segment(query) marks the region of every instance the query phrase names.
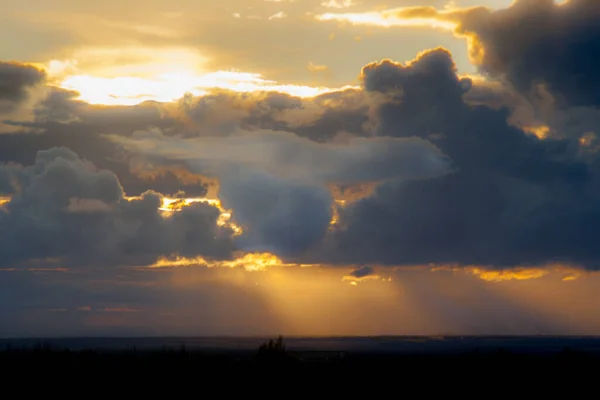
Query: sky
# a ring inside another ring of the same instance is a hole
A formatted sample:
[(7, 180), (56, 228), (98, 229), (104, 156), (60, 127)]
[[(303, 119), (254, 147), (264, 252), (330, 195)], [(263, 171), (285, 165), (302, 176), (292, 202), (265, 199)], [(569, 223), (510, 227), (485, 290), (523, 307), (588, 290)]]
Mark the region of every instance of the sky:
[(0, 19), (0, 36), (13, 38), (0, 45), (0, 337), (210, 335), (599, 335), (600, 329), (600, 90), (600, 4), (595, 0), (387, 0), (167, 0), (82, 2), (74, 0), (7, 0)]

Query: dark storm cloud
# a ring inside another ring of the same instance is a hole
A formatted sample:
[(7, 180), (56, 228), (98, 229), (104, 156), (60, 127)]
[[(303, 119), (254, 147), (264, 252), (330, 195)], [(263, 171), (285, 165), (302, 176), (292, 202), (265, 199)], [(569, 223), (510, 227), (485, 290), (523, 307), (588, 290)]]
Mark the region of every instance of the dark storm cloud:
[[(424, 87), (431, 90), (438, 90), (440, 95), (459, 97), (471, 88), (471, 79), (459, 79), (456, 75), (454, 63), (451, 57), (444, 56), (446, 50), (440, 49), (436, 51), (427, 51), (419, 57), (417, 62), (404, 66), (390, 60), (372, 63), (364, 67), (362, 71), (364, 89), (371, 92), (384, 92), (401, 91), (413, 96)], [(454, 100), (445, 97), (442, 101)], [(459, 87), (464, 90), (454, 90)], [(423, 97), (429, 94), (424, 92)], [(439, 87), (443, 85), (448, 87)]]
[(287, 180), (247, 166), (243, 166), (221, 176), (219, 196), (225, 208), (233, 209), (233, 219), (244, 228), (244, 233), (237, 239), (236, 244), (246, 251), (269, 252), (285, 257), (300, 255), (323, 240), (332, 216), (331, 208), (333, 200), (331, 194), (326, 186), (307, 181)]
[(469, 104), (462, 98), (471, 84), (458, 78), (450, 54), (442, 49), (435, 49), (406, 66), (387, 61), (369, 65), (363, 71), (365, 90), (385, 96), (376, 113), (378, 134), (382, 136), (407, 137), (415, 135), (431, 139), (452, 160), (457, 169), (454, 173), (429, 180), (390, 182), (380, 185), (374, 194), (342, 209), (340, 223), (344, 227), (333, 234), (326, 246), (333, 259), (342, 262), (396, 264), (419, 264), (434, 263), (475, 264), (502, 267), (523, 264), (541, 264), (554, 261), (584, 264), (587, 268), (598, 268), (600, 257), (596, 240), (600, 227), (600, 213), (597, 206), (600, 195), (597, 171), (580, 159), (565, 140), (540, 140), (507, 123), (508, 109)]
[[(189, 140), (205, 140), (195, 159), (201, 154), (211, 159), (218, 156), (223, 164), (232, 161), (265, 164), (270, 168), (295, 174), (305, 166), (312, 170), (305, 173), (311, 180), (317, 167), (319, 184), (293, 182), (257, 172), (250, 176), (241, 173), (233, 174), (221, 183), (221, 197), (227, 207), (236, 209), (235, 219), (243, 225), (251, 226), (239, 240), (238, 245), (248, 250), (278, 250), (283, 254), (296, 254), (318, 243), (326, 232), (331, 216), (331, 197), (325, 185), (326, 180), (350, 182), (396, 178), (405, 173), (411, 176), (436, 174), (447, 166), (435, 164), (437, 150), (426, 141), (409, 139), (405, 141), (366, 140), (349, 137), (351, 133), (365, 137), (368, 106), (363, 91), (353, 90), (329, 94), (306, 100), (279, 93), (242, 94), (230, 92), (219, 92), (196, 98), (188, 96), (173, 104), (146, 103), (131, 107), (93, 106), (77, 100), (75, 92), (53, 89), (35, 110), (36, 122), (19, 124), (33, 130), (37, 134), (14, 134), (0, 136), (0, 159), (25, 165), (33, 163), (36, 152), (55, 146), (67, 146), (102, 169), (108, 169), (116, 174), (127, 195), (139, 195), (149, 188), (171, 196), (182, 189), (187, 196), (203, 196), (207, 193), (206, 179), (199, 175), (210, 171), (190, 166), (186, 159), (157, 160), (142, 158), (104, 138), (104, 133), (122, 137), (139, 136), (136, 132), (151, 127), (150, 132), (157, 129), (168, 139), (176, 133)], [(316, 143), (334, 139), (340, 134), (346, 135), (341, 142), (352, 142), (353, 146), (346, 146), (349, 152), (334, 151), (329, 158), (325, 153), (337, 147), (321, 146)], [(269, 136), (277, 141), (264, 140), (265, 135), (255, 132), (265, 127), (281, 127), (290, 130)], [(267, 214), (255, 211), (265, 207), (248, 207), (260, 200), (263, 205), (269, 204)], [(274, 147), (273, 159), (266, 157), (262, 145)], [(241, 128), (252, 130), (251, 134), (240, 136), (236, 133)], [(307, 230), (293, 229), (296, 220)], [(210, 142), (208, 138), (223, 137), (223, 142)], [(4, 186), (12, 189), (12, 182), (4, 178)], [(431, 159), (421, 156), (432, 153)]]
[(561, 143), (570, 147), (573, 152), (595, 153), (597, 147), (591, 143), (581, 147), (581, 141), (587, 141), (590, 135), (596, 137), (600, 123), (600, 108), (594, 107), (569, 107), (559, 101), (547, 88), (539, 86), (531, 92), (524, 94), (516, 91), (512, 85), (503, 80), (495, 81), (482, 81), (478, 80), (464, 97), (466, 102), (472, 105), (483, 105), (498, 110), (504, 109), (510, 113), (508, 120), (510, 124), (533, 132), (538, 127), (545, 136), (556, 139), (566, 139)]
[(230, 135), (190, 138), (165, 136), (156, 130), (144, 134), (139, 133), (130, 138), (113, 136), (111, 140), (124, 145), (130, 152), (153, 158), (158, 166), (163, 159), (169, 162), (183, 162), (191, 171), (217, 179), (220, 184), (219, 196), (225, 208), (233, 210), (233, 220), (244, 228), (244, 233), (236, 239), (239, 246), (248, 251), (270, 251), (282, 256), (298, 256), (318, 244), (326, 234), (332, 215), (333, 198), (327, 184), (352, 184), (393, 179), (422, 179), (447, 173), (452, 166), (447, 157), (428, 141), (418, 138), (352, 138), (340, 143), (318, 143), (289, 132), (254, 131), (248, 132), (238, 131)]
[[(447, 28), (459, 36), (468, 39), (470, 57), (483, 72), (493, 77), (504, 77), (521, 93), (528, 94), (539, 85), (545, 85), (552, 94), (557, 96), (562, 106), (598, 106), (600, 102), (600, 79), (597, 72), (600, 66), (600, 62), (596, 54), (600, 53), (600, 4), (595, 0), (572, 0), (559, 4), (554, 0), (516, 0), (507, 8), (493, 9), (483, 6), (443, 10), (437, 9), (432, 5), (386, 10), (383, 15), (396, 17), (404, 20), (425, 19), (439, 20), (448, 24)], [(382, 72), (379, 79), (386, 79), (386, 75)]]
[(554, 0), (518, 0), (511, 7), (494, 11), (476, 10), (465, 14), (459, 30), (476, 35), (479, 43), (483, 48), (481, 66), (483, 70), (493, 75), (506, 75), (507, 79), (520, 91), (527, 92), (536, 84), (547, 84), (551, 92), (559, 96), (569, 106), (600, 106), (600, 45), (600, 3), (595, 0), (571, 0), (561, 5), (556, 4)]
[(178, 255), (187, 257), (202, 256), (210, 258), (228, 258), (232, 249), (231, 240), (231, 230), (216, 225), (220, 212), (217, 208), (203, 203), (194, 204), (166, 219), (160, 212), (162, 196), (155, 192), (146, 192), (138, 199), (127, 201), (117, 177), (111, 171), (98, 169), (92, 164), (66, 148), (53, 148), (38, 153), (34, 164), (26, 167), (7, 165), (0, 167), (0, 181), (10, 184), (12, 198), (0, 216), (0, 252), (4, 255), (1, 261), (4, 266), (13, 266), (31, 259), (60, 259), (65, 266), (78, 266), (145, 265), (162, 256)]
[(33, 66), (11, 62), (4, 62), (0, 61), (0, 111), (12, 104), (17, 103), (27, 98), (29, 89), (38, 84), (42, 83), (46, 77), (45, 72)]
[[(200, 98), (189, 97), (168, 108), (151, 103), (135, 107), (98, 107), (76, 102), (69, 93), (58, 94), (38, 109), (39, 123), (46, 135), (13, 135), (14, 141), (29, 136), (33, 146), (49, 145), (48, 134), (55, 135), (100, 166), (113, 170), (126, 188), (135, 187), (141, 192), (152, 183), (160, 192), (173, 193), (182, 187), (182, 181), (171, 179), (164, 158), (132, 168), (132, 153), (99, 136), (121, 121), (131, 121), (128, 129), (116, 130), (118, 136), (129, 138), (134, 130), (143, 130), (145, 124), (162, 127), (160, 135), (166, 139), (172, 137), (183, 146), (173, 147), (174, 141), (161, 144), (163, 150), (193, 149), (198, 140), (197, 158), (229, 160), (264, 166), (273, 157), (286, 161), (268, 167), (283, 177), (242, 168), (222, 179), (220, 196), (227, 208), (233, 208), (236, 221), (246, 227), (245, 234), (237, 238), (237, 245), (249, 251), (273, 251), (282, 256), (300, 257), (326, 237), (333, 199), (321, 182), (289, 180), (284, 171), (303, 171), (293, 166), (310, 167), (305, 176), (325, 180), (314, 159), (335, 163), (336, 158), (319, 156), (307, 163), (295, 135), (308, 137), (320, 152), (328, 146), (317, 142), (331, 142), (338, 145), (358, 140), (352, 136), (420, 137), (431, 141), (452, 160), (458, 171), (427, 181), (388, 182), (379, 186), (374, 195), (342, 209), (340, 225), (347, 228), (327, 237), (321, 257), (309, 261), (319, 262), (407, 264), (436, 263), (482, 264), (504, 266), (561, 261), (585, 264), (592, 269), (597, 261), (593, 241), (598, 214), (594, 205), (599, 197), (597, 190), (597, 157), (590, 150), (583, 159), (579, 142), (566, 139), (540, 140), (507, 122), (527, 101), (509, 88), (458, 77), (450, 54), (442, 49), (427, 52), (406, 66), (388, 60), (367, 65), (363, 71), (364, 89), (333, 93), (308, 100), (277, 93), (243, 94), (220, 92)], [(368, 164), (349, 162), (341, 169), (345, 183), (374, 178), (393, 178), (396, 168), (404, 169), (393, 151)], [(280, 154), (259, 130), (273, 127), (289, 130), (278, 134), (289, 149)], [(168, 162), (201, 175), (207, 171), (187, 158), (176, 157)], [(581, 114), (568, 113), (569, 119), (584, 124)], [(526, 118), (545, 120), (532, 109)], [(588, 119), (585, 128), (594, 127), (594, 119)], [(372, 173), (376, 165), (382, 166), (383, 172)], [(247, 129), (246, 135), (239, 136), (240, 129)], [(4, 178), (4, 186), (14, 183)]]
[[(481, 7), (459, 11), (453, 17), (459, 22), (457, 33), (469, 35), (472, 54), (481, 71), (499, 80), (502, 88), (495, 87), (496, 101), (500, 95), (502, 103), (510, 107), (512, 114), (509, 118), (512, 124), (529, 127), (546, 126), (546, 136), (561, 139), (570, 139), (569, 148), (582, 154), (589, 160), (589, 154), (597, 151), (597, 138), (600, 121), (600, 63), (596, 54), (600, 53), (600, 3), (593, 0), (573, 0), (559, 4), (551, 0), (540, 0), (530, 1), (520, 0), (514, 2), (510, 7), (493, 11)], [(473, 92), (482, 92), (476, 88), (466, 98), (473, 97)], [(480, 96), (483, 104), (489, 104), (489, 96), (486, 101)], [(579, 142), (586, 144), (583, 149)]]

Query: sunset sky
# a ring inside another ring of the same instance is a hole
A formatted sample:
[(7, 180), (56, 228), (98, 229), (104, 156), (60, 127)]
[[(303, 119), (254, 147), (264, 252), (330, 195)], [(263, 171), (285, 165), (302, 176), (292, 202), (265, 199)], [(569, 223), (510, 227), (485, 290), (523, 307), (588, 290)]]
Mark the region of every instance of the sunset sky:
[(0, 295), (0, 336), (191, 335), (283, 335), (600, 334), (600, 107), (600, 3), (596, 0), (192, 0), (5, 0), (0, 18)]

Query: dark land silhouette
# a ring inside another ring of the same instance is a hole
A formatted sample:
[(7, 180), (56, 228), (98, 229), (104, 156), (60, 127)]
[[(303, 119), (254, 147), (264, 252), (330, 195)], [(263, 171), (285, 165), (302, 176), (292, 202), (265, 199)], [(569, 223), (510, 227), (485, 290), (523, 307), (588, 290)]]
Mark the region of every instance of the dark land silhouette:
[[(428, 348), (426, 342), (420, 347), (383, 347), (379, 350), (369, 347), (344, 350), (330, 346), (290, 346), (285, 338), (279, 337), (261, 342), (256, 338), (257, 346), (253, 348), (189, 348), (184, 344), (177, 346), (172, 344), (153, 348), (132, 346), (124, 348), (111, 347), (69, 348), (59, 340), (0, 340), (0, 370), (17, 374), (48, 375), (58, 371), (66, 374), (86, 372), (96, 374), (122, 372), (126, 374), (132, 372), (149, 374), (162, 373), (192, 374), (201, 371), (212, 373), (247, 373), (265, 370), (278, 371), (292, 371), (297, 374), (314, 372), (341, 373), (348, 377), (374, 373), (390, 373), (399, 374), (405, 379), (418, 379), (431, 374), (448, 378), (504, 376), (525, 377), (543, 376), (545, 380), (553, 376), (563, 379), (568, 376), (584, 377), (589, 374), (597, 375), (600, 371), (600, 338), (514, 338), (518, 345), (511, 345), (510, 338), (488, 338), (487, 347), (472, 338), (473, 346), (463, 346), (435, 347), (435, 343), (445, 340), (437, 338)], [(374, 342), (394, 343), (394, 337), (369, 338)], [(538, 344), (545, 341), (549, 343), (545, 347)], [(409, 339), (400, 338), (402, 344)], [(77, 339), (69, 339), (73, 343), (77, 343)], [(145, 339), (138, 339), (142, 345)]]
[[(427, 350), (427, 346), (412, 350), (392, 351), (328, 349), (324, 346), (304, 347), (289, 345), (283, 337), (257, 342), (255, 348), (189, 348), (185, 346), (164, 346), (160, 348), (59, 348), (54, 341), (30, 341), (26, 348), (23, 341), (3, 341), (0, 356), (1, 380), (9, 387), (19, 387), (32, 394), (96, 395), (101, 392), (117, 397), (125, 396), (212, 397), (201, 393), (216, 393), (225, 397), (241, 394), (246, 397), (258, 394), (270, 397), (320, 397), (335, 398), (365, 396), (372, 398), (388, 397), (391, 393), (400, 398), (428, 398), (433, 396), (468, 395), (479, 399), (536, 397), (549, 395), (577, 399), (590, 397), (590, 393), (597, 393), (596, 383), (600, 367), (599, 339), (584, 339), (530, 338), (531, 347), (524, 346), (522, 339), (516, 339), (521, 345), (512, 347), (498, 339), (491, 341), (500, 345)], [(382, 343), (407, 340), (381, 337), (369, 339)], [(546, 346), (533, 345), (545, 340), (553, 344)]]

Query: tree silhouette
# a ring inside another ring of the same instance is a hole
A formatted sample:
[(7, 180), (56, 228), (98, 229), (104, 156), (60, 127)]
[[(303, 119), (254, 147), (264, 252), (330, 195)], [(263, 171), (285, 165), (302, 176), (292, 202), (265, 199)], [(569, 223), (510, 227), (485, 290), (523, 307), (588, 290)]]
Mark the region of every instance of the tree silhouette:
[(257, 359), (264, 361), (287, 361), (293, 359), (287, 352), (285, 343), (282, 335), (278, 335), (277, 339), (270, 339), (266, 341), (259, 347), (257, 355)]
[(259, 347), (259, 353), (285, 353), (286, 347), (282, 335), (279, 335), (276, 340), (270, 339), (264, 343)]

